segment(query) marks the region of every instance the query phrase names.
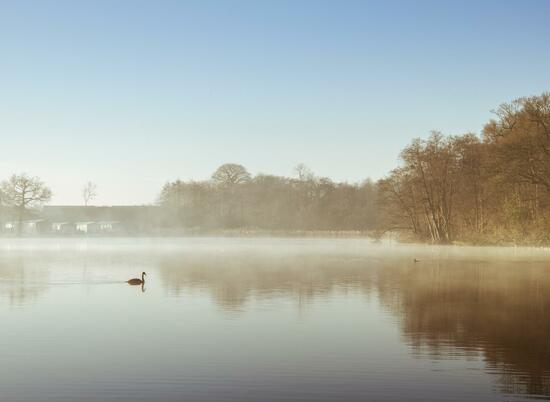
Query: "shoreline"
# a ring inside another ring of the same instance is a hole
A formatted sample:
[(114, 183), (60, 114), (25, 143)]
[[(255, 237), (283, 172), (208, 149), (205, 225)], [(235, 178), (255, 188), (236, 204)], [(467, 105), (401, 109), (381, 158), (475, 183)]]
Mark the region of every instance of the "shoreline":
[(0, 234), (0, 240), (28, 240), (51, 239), (65, 240), (88, 239), (116, 239), (129, 238), (144, 239), (149, 238), (153, 239), (172, 238), (269, 238), (324, 239), (365, 239), (374, 244), (400, 244), (405, 246), (474, 247), (525, 248), (545, 249), (550, 247), (550, 243), (543, 243), (516, 242), (505, 240), (493, 241), (489, 239), (482, 242), (474, 242), (459, 240), (446, 244), (396, 237), (387, 235), (380, 237), (373, 231), (324, 231), (320, 230), (302, 231), (285, 231), (245, 230), (237, 229), (235, 230), (182, 230), (156, 231), (145, 233), (120, 233), (98, 234), (24, 234), (20, 236)]

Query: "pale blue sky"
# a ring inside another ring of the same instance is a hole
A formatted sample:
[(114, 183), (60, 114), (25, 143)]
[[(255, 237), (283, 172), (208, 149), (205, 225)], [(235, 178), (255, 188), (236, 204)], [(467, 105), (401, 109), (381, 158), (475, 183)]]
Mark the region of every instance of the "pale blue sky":
[(352, 182), (368, 177), (379, 178), (396, 165), (400, 149), (414, 137), (428, 135), (433, 128), (449, 134), (479, 131), (500, 103), (550, 90), (550, 1), (212, 1), (0, 1), (0, 178), (17, 171), (41, 176), (54, 190), (53, 203), (81, 203), (80, 190), (86, 180), (97, 181), (100, 195), (95, 204), (153, 203), (163, 182), (174, 179), (206, 179), (223, 162), (243, 163), (253, 174), (260, 172), (291, 176), (294, 165), (303, 162), (320, 175)]

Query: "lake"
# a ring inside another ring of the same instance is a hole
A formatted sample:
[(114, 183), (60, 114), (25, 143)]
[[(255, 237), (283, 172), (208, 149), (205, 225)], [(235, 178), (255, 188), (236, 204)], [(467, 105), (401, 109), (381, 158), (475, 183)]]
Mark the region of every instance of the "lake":
[[(195, 238), (161, 239), (95, 238), (47, 239), (0, 239), (0, 401), (433, 401), (515, 401), (550, 398), (550, 250), (538, 249), (416, 246), (392, 244), (376, 244), (366, 239)], [(142, 273), (147, 272), (145, 287), (131, 286), (124, 282)]]

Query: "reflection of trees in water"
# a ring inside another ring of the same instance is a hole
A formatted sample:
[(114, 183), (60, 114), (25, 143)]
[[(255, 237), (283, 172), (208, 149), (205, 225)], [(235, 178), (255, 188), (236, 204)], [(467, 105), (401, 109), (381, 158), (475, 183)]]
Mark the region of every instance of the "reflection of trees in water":
[(293, 256), (269, 258), (258, 255), (202, 255), (186, 255), (185, 257), (165, 259), (160, 266), (161, 277), (166, 287), (177, 294), (185, 288), (204, 288), (210, 292), (218, 305), (227, 310), (241, 310), (250, 297), (264, 300), (292, 296), (301, 304), (307, 303), (316, 298), (321, 298), (336, 290), (344, 292), (354, 289), (365, 289), (370, 282), (372, 288), (373, 271), (366, 268), (365, 260), (343, 260), (337, 257), (307, 257)]
[(26, 264), (23, 256), (15, 256), (11, 257), (4, 257), (0, 258), (0, 298), (6, 298), (10, 305), (21, 306), (37, 299), (46, 289), (48, 275), (47, 271), (38, 269), (33, 269), (32, 264)]
[(499, 377), (501, 392), (550, 396), (550, 271), (541, 265), (501, 263), (492, 264), (467, 261), (413, 264), (411, 260), (356, 259), (334, 256), (298, 256), (279, 258), (270, 258), (259, 255), (208, 255), (204, 254), (164, 260), (160, 267), (161, 277), (166, 287), (177, 294), (184, 289), (202, 288), (210, 292), (223, 309), (238, 310), (252, 297), (261, 298), (293, 297), (301, 303), (310, 303), (313, 299), (324, 297), (335, 291), (361, 291), (367, 295), (376, 288), (381, 304), (398, 317), (405, 339), (418, 355), (434, 358), (471, 357), (483, 356), (488, 371)]
[(419, 354), (427, 353), (433, 356), (474, 355), (483, 354), (488, 370), (501, 375), (500, 381), (502, 392), (550, 395), (550, 321), (548, 317), (550, 310), (550, 271), (543, 266), (529, 265), (462, 263), (442, 263), (438, 265), (417, 265), (410, 267), (379, 270), (379, 296), (383, 304), (400, 317), (403, 332), (407, 340)]

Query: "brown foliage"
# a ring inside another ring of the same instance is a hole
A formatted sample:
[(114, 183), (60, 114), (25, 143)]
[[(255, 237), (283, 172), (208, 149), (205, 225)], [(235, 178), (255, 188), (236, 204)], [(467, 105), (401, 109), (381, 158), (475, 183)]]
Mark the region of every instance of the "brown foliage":
[(386, 231), (397, 228), (410, 230), (420, 239), (427, 239), (439, 243), (447, 243), (456, 240), (525, 243), (542, 243), (550, 241), (549, 231), (550, 223), (550, 93), (539, 96), (519, 99), (509, 104), (502, 105), (495, 113), (497, 117), (486, 125), (483, 131), (483, 140), (472, 134), (447, 137), (435, 132), (426, 140), (416, 139), (402, 151), (401, 158), (403, 165), (379, 182), (379, 201), (382, 217), (379, 221)]

